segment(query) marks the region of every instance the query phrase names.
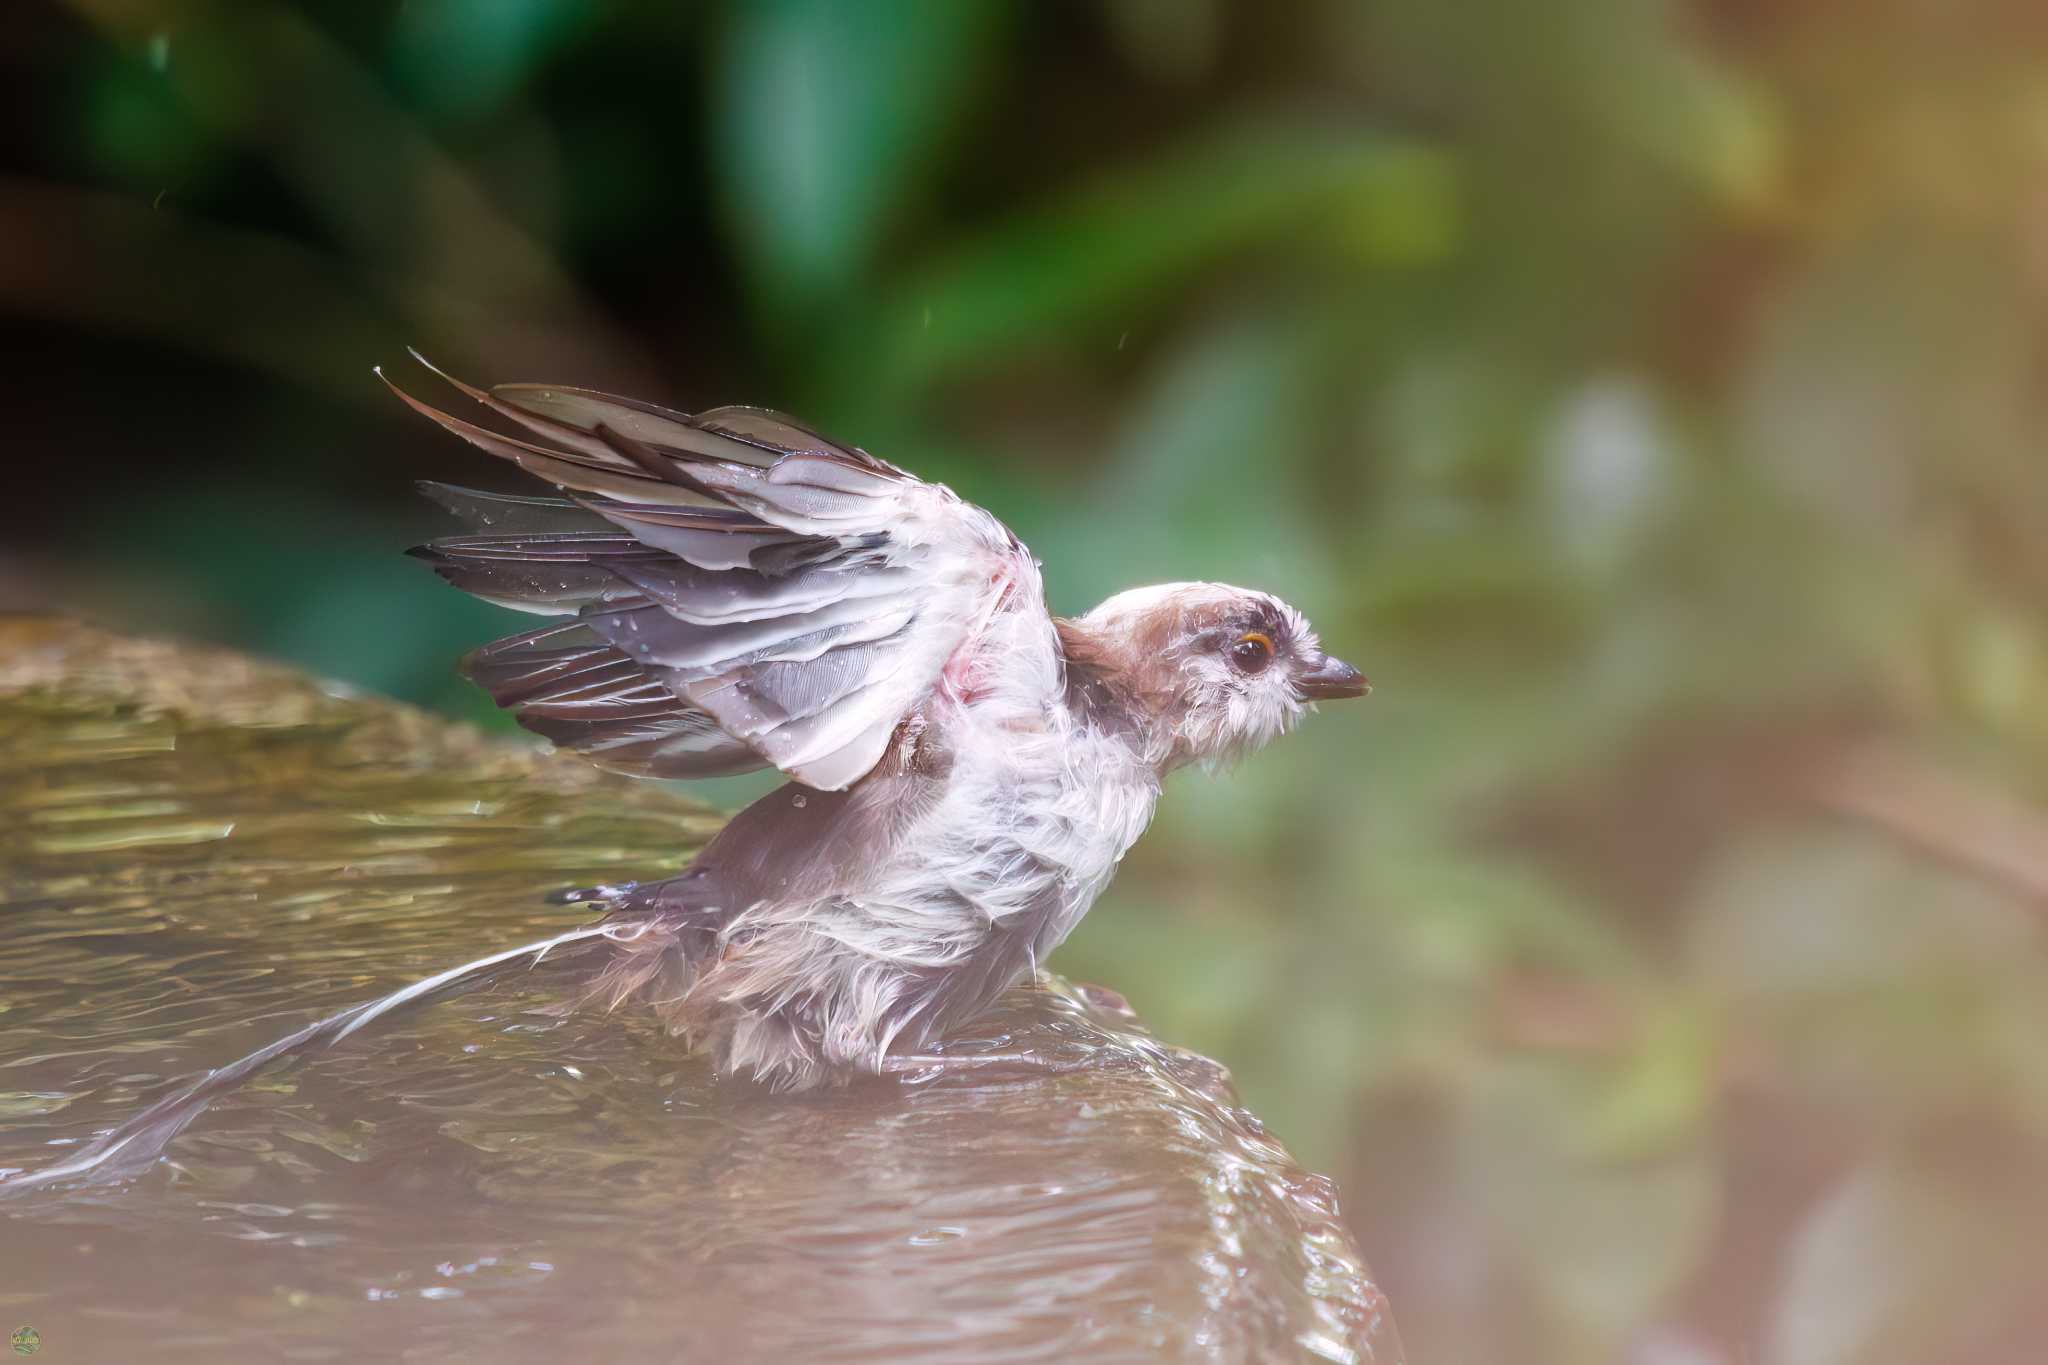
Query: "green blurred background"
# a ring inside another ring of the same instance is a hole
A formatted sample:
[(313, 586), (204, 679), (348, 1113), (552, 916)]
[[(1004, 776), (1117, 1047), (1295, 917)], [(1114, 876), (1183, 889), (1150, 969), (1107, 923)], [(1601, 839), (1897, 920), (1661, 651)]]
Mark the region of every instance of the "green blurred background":
[(409, 481), (517, 482), (398, 407), (368, 373), (413, 345), (468, 378), (586, 383), (690, 407), (749, 401), (788, 409), (989, 505), (1040, 553), (1056, 609), (1077, 612), (1121, 585), (1193, 576), (1260, 584), (1297, 602), (1378, 687), (1224, 780), (1181, 779), (1111, 894), (1054, 965), (1123, 990), (1161, 1034), (1226, 1060), (1250, 1103), (1307, 1162), (1334, 1173), (1418, 1362), (2009, 1362), (2048, 1357), (2048, 9), (2031, 0), (1384, 0), (654, 4), (584, 0), (340, 0), (327, 4), (14, 0), (0, 54), (0, 337), (7, 345), (0, 599), (238, 645), (491, 725), (452, 657), (517, 621), (447, 590), (397, 552), (436, 528)]

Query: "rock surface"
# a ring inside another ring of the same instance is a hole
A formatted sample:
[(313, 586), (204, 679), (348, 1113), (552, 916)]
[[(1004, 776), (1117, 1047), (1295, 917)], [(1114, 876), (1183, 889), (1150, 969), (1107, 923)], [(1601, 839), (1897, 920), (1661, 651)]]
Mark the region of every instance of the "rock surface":
[[(271, 1066), (200, 1114), (162, 1153), (125, 1179), (30, 1189), (0, 1200), (0, 1315), (35, 1328), (52, 1359), (790, 1360), (1399, 1360), (1393, 1325), (1323, 1178), (1304, 1172), (1236, 1101), (1220, 1066), (1152, 1039), (1113, 994), (1048, 979), (1016, 992), (948, 1052), (1028, 1056), (805, 1097), (772, 1097), (712, 1076), (634, 1010), (555, 1017), (572, 964), (551, 963), (379, 1023), (333, 1048)], [(716, 827), (716, 815), (666, 790), (495, 741), (399, 706), (326, 692), (293, 672), (219, 653), (127, 640), (55, 620), (0, 620), (0, 1172), (49, 1166), (181, 1084), (317, 1017), (455, 962), (571, 927), (579, 915), (541, 900), (553, 887), (671, 871)]]

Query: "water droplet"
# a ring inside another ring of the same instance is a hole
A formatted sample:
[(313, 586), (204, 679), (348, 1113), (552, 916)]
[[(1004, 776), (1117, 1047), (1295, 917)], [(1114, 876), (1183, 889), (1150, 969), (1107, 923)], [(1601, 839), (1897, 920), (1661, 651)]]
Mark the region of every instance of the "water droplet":
[(792, 804), (797, 808), (804, 808), (807, 804), (807, 796), (801, 793), (798, 793), (792, 796)]

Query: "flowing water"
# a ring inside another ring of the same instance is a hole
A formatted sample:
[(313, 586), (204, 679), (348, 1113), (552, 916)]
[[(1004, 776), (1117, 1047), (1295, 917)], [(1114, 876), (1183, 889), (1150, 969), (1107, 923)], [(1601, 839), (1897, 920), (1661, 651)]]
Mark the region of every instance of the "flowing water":
[[(1016, 993), (948, 1052), (1027, 1057), (1028, 1063), (955, 1064), (821, 1096), (777, 1097), (710, 1075), (629, 1004), (614, 1015), (542, 1013), (572, 985), (574, 957), (502, 973), (487, 986), (385, 1018), (336, 1046), (270, 1065), (199, 1113), (153, 1157), (111, 1177), (0, 1190), (0, 1331), (32, 1326), (51, 1361), (831, 1359), (835, 1360), (1398, 1359), (1393, 1328), (1322, 1179), (1302, 1171), (1235, 1102), (1221, 1068), (1149, 1037), (1114, 996), (1049, 980)], [(716, 826), (715, 816), (669, 792), (494, 744), (401, 708), (325, 695), (291, 674), (227, 657), (118, 640), (57, 622), (0, 624), (0, 1173), (47, 1169), (190, 1080), (329, 1013), (460, 961), (575, 926), (581, 915), (542, 900), (550, 888), (673, 871)]]

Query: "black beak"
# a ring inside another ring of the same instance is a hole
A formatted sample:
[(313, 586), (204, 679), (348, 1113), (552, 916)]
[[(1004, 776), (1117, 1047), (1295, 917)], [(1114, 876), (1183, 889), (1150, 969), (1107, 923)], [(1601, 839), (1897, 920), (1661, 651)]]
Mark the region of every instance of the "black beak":
[(1358, 669), (1331, 656), (1323, 655), (1314, 662), (1314, 666), (1294, 679), (1295, 692), (1301, 699), (1311, 701), (1329, 700), (1362, 696), (1370, 691), (1370, 685)]

